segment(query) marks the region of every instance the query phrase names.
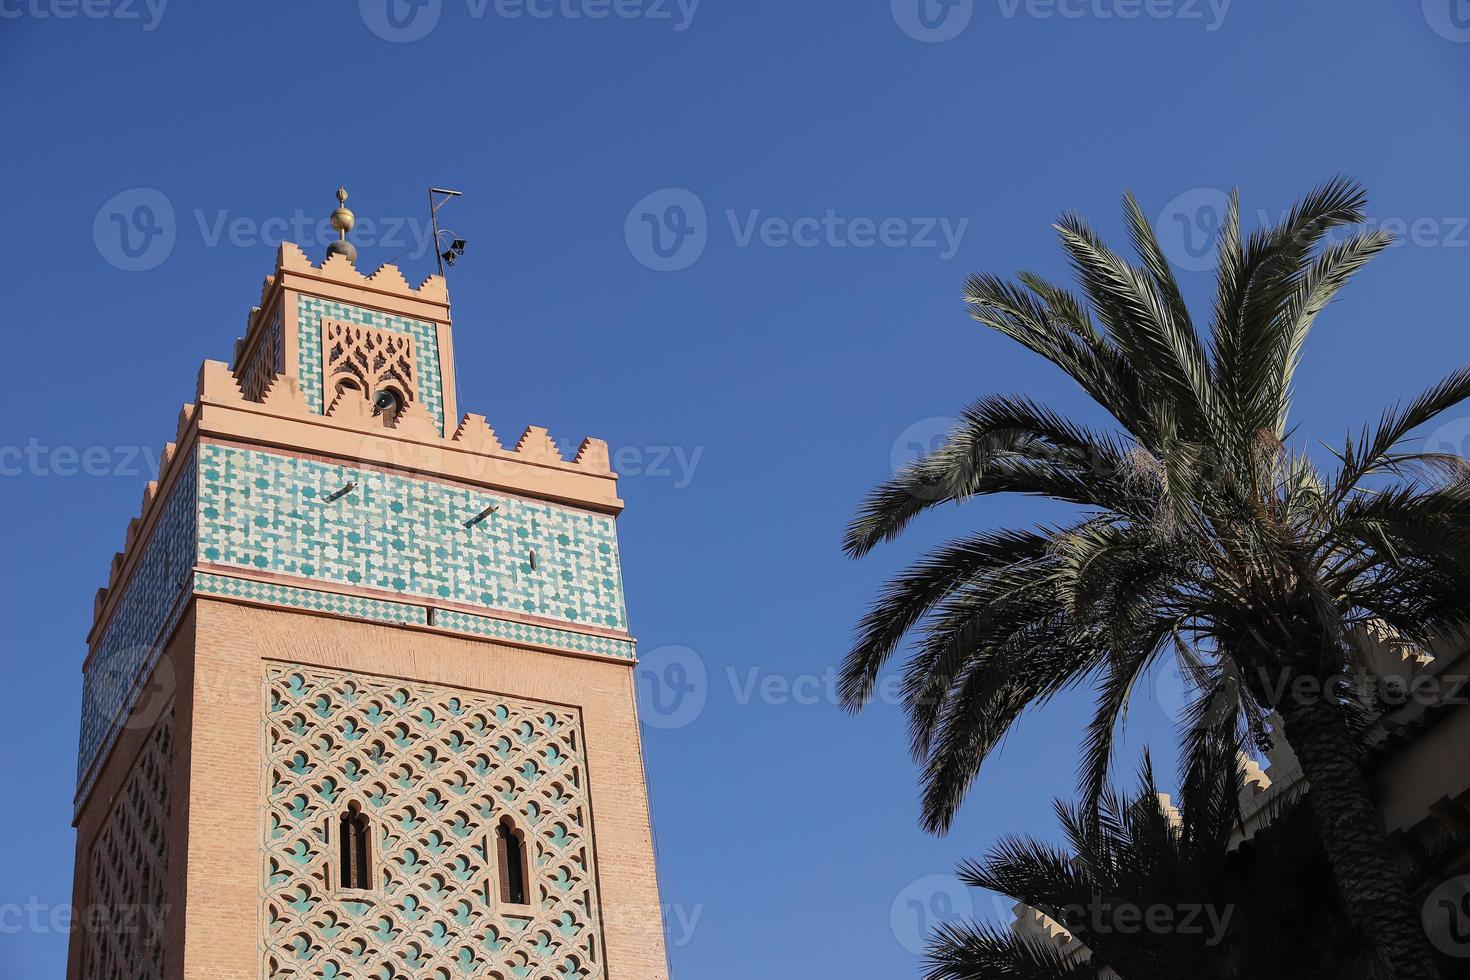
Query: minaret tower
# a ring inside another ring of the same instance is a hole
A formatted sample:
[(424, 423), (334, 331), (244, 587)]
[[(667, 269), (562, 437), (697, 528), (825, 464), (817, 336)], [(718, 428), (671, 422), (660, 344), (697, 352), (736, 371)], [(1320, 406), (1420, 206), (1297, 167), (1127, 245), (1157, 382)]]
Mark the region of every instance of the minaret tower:
[(75, 817), (78, 830), (69, 980), (292, 978), (296, 980), (660, 980), (667, 976), (633, 684), (634, 642), (627, 629), (615, 520), (622, 506), (605, 442), (590, 438), (567, 460), (543, 428), (531, 426), (507, 449), (479, 415), (457, 415), (448, 291), (438, 275), (412, 288), (394, 266), (358, 273), (344, 189), (331, 220), (341, 235), (317, 266), (294, 244), (282, 244), (231, 364), (204, 362), (194, 403), (187, 405), (96, 602), (86, 661)]

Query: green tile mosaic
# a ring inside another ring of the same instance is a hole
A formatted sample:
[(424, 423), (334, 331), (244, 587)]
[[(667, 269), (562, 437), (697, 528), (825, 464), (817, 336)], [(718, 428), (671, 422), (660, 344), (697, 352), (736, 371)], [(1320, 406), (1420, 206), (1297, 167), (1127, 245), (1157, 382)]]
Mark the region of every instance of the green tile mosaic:
[(442, 395), (440, 356), (436, 326), (430, 322), (411, 319), (300, 294), (297, 305), (299, 368), (300, 383), (308, 404), (317, 414), (324, 413), (326, 406), (322, 405), (323, 365), (321, 342), (322, 319), (327, 318), (366, 325), (413, 337), (416, 352), (418, 396), (442, 434), (446, 434)]
[[(626, 628), (614, 519), (610, 516), (338, 464), (209, 444), (200, 455), (199, 528), (201, 558), (206, 562), (453, 602), (603, 628)], [(480, 523), (466, 525), (490, 505), (497, 508)], [(331, 499), (350, 483), (353, 490)]]
[(328, 612), (365, 620), (423, 625), (428, 621), (425, 607), (384, 600), (319, 591), (212, 574), (201, 573), (196, 576), (195, 589), (197, 593), (247, 599), (298, 609)]
[(117, 605), (93, 652), (84, 677), (78, 760), (79, 784), (86, 776), (95, 758), (112, 742), (118, 718), (131, 708), (139, 680), (147, 675), (182, 609), (181, 597), (187, 593), (196, 539), (196, 464), (192, 457), (174, 462), (180, 468), (136, 568), (125, 585)]
[(435, 613), (434, 624), (443, 628), (489, 638), (526, 642), (568, 650), (631, 659), (635, 658), (635, 647), (631, 641), (622, 640), (497, 619), (455, 611), (439, 610)]

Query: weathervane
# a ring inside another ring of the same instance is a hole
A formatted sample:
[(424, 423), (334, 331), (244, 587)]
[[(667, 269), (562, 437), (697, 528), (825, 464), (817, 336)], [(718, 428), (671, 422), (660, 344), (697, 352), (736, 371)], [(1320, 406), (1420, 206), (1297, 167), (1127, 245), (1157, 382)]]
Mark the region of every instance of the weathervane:
[[(440, 230), (437, 223), (437, 212), (450, 198), (461, 196), (461, 191), (430, 187), (429, 194), (431, 224), (434, 237), (439, 276), (443, 277), (446, 264), (452, 267), (463, 254), (467, 243), (464, 239), (460, 238), (451, 230)], [(448, 244), (445, 248), (445, 238), (440, 236), (447, 236)]]

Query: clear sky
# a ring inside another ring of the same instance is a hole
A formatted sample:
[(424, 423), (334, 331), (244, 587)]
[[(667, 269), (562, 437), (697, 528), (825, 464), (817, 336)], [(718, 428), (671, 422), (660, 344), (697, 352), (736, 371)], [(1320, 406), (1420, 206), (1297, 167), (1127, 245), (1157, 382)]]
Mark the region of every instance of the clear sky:
[[(1044, 505), (1005, 499), (943, 512), (860, 564), (840, 555), (841, 528), (863, 491), (941, 433), (948, 417), (983, 392), (1027, 392), (1071, 412), (1081, 398), (1052, 371), (966, 318), (959, 293), (970, 271), (1066, 273), (1049, 222), (1075, 208), (1122, 246), (1119, 197), (1130, 186), (1159, 220), (1192, 299), (1203, 301), (1210, 281), (1199, 260), (1223, 188), (1241, 187), (1248, 221), (1277, 214), (1315, 183), (1344, 171), (1369, 186), (1373, 217), (1404, 235), (1321, 320), (1301, 376), (1301, 430), (1332, 437), (1466, 360), (1470, 297), (1470, 7), (1462, 0), (953, 0), (461, 0), (210, 3), (171, 0), (0, 0), (0, 256), (6, 372), (0, 385), (6, 695), (0, 726), (6, 788), (0, 812), (0, 974), (61, 976), (67, 940), (49, 913), (69, 900), (74, 835), (69, 826), (84, 641), (94, 595), (203, 357), (226, 359), (283, 236), (320, 258), (334, 188), (349, 187), (363, 268), (396, 258), (415, 282), (433, 268), (422, 229), (427, 185), (463, 190), (442, 216), (469, 246), (451, 275), (462, 408), (483, 413), (507, 439), (534, 422), (563, 440), (606, 437), (624, 474), (621, 531), (632, 628), (641, 641), (646, 747), (672, 963), (676, 978), (914, 977), (920, 921), (994, 906), (942, 876), (1007, 832), (1055, 833), (1048, 800), (1072, 789), (1080, 700), (1064, 702), (1028, 721), (989, 767), (947, 839), (922, 834), (900, 711), (881, 705), (854, 719), (835, 708), (829, 680), (855, 621), (883, 579), (922, 548), (968, 528), (1046, 519)], [(1130, 773), (1144, 737), (1169, 759), (1169, 684), (1141, 691), (1122, 765)], [(1440, 434), (1462, 446), (1470, 418)]]

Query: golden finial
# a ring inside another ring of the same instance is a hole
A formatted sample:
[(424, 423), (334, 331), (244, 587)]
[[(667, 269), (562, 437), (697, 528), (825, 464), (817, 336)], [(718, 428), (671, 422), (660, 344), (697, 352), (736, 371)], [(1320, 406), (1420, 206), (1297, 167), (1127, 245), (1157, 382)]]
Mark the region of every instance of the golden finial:
[(334, 254), (342, 254), (351, 262), (355, 262), (357, 255), (355, 246), (346, 240), (347, 233), (352, 229), (355, 223), (355, 214), (345, 206), (349, 194), (344, 187), (339, 186), (336, 194), (338, 206), (332, 213), (330, 217), (332, 225), (339, 233), (339, 240), (330, 243), (327, 249), (328, 258)]

